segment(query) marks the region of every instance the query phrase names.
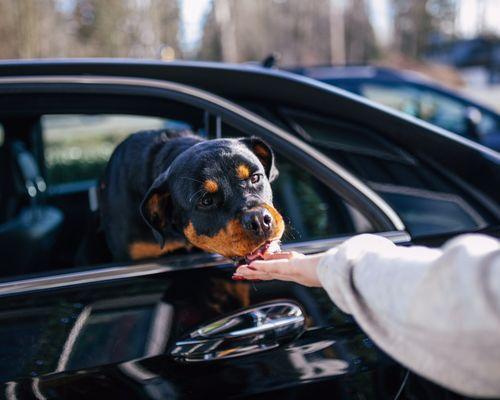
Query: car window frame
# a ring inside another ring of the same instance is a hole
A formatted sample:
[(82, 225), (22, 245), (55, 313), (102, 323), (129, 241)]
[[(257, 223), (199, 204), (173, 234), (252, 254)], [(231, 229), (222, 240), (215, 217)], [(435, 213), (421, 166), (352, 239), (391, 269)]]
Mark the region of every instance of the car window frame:
[[(0, 93), (57, 92), (61, 91), (75, 93), (83, 92), (96, 94), (101, 93), (150, 95), (190, 104), (222, 118), (224, 122), (240, 129), (242, 133), (251, 132), (263, 138), (272, 146), (279, 145), (281, 154), (293, 163), (300, 158), (302, 166), (353, 206), (370, 220), (379, 234), (390, 238), (396, 242), (407, 242), (411, 239), (397, 213), (377, 194), (356, 177), (329, 158), (296, 137), (254, 113), (228, 100), (208, 92), (189, 86), (172, 82), (150, 79), (101, 76), (26, 76), (22, 77), (0, 77)], [(0, 295), (76, 284), (135, 276), (162, 273), (176, 269), (181, 265), (185, 269), (185, 257), (174, 259), (141, 262), (101, 264), (87, 269), (51, 271), (31, 277), (19, 276), (0, 281)], [(352, 235), (344, 237), (322, 239), (286, 245), (285, 249), (294, 249), (308, 253), (326, 250), (342, 242)], [(208, 254), (201, 254), (196, 257), (189, 255), (191, 268), (198, 268), (224, 264), (227, 260), (220, 256)]]

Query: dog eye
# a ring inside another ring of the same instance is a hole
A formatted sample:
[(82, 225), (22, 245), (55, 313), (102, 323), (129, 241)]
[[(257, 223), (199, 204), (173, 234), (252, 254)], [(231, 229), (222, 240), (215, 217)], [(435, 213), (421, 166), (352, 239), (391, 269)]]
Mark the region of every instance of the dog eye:
[(206, 195), (203, 196), (200, 201), (200, 205), (203, 207), (209, 207), (213, 205), (214, 201), (212, 196), (206, 194)]
[(259, 182), (261, 178), (261, 174), (253, 174), (250, 178), (252, 184), (255, 184)]

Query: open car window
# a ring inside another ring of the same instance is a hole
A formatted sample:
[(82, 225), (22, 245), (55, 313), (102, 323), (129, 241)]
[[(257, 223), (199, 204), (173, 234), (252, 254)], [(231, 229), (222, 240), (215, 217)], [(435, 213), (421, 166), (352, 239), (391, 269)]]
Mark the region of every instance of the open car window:
[[(32, 155), (41, 155), (36, 158), (47, 182), (47, 190), (43, 202), (50, 212), (57, 212), (58, 218), (50, 228), (50, 241), (42, 259), (36, 256), (36, 262), (22, 262), (27, 268), (9, 270), (9, 275), (43, 272), (78, 267), (83, 265), (78, 262), (82, 246), (95, 231), (93, 227), (98, 226), (98, 202), (95, 187), (114, 149), (129, 135), (138, 131), (165, 128), (179, 130), (190, 129), (195, 133), (208, 138), (216, 137), (215, 129), (221, 128), (224, 137), (244, 137), (249, 133), (226, 122), (219, 124), (214, 116), (207, 116), (202, 108), (165, 107), (168, 112), (163, 115), (155, 109), (150, 115), (148, 111), (133, 113), (99, 113), (94, 109), (92, 113), (63, 113), (64, 106), (57, 103), (50, 109), (58, 112), (40, 113), (22, 121), (31, 121), (31, 128), (27, 124), (24, 129), (32, 140)], [(281, 154), (280, 149), (275, 147), (280, 175), (273, 185), (275, 205), (284, 217), (287, 228), (282, 239), (283, 243), (304, 243), (366, 232), (375, 232), (374, 227), (367, 217), (300, 164), (300, 160), (292, 160)], [(111, 256), (90, 261), (87, 266), (109, 265), (112, 261)], [(13, 215), (15, 220), (19, 212), (29, 209), (29, 201), (22, 201)]]
[[(152, 129), (192, 129), (190, 121), (181, 119), (175, 120), (148, 116), (103, 114), (99, 115), (44, 115), (41, 120), (48, 184), (68, 187), (85, 180), (91, 185), (95, 185), (115, 147), (128, 136), (138, 131)], [(272, 184), (275, 203), (285, 219), (287, 228), (283, 239), (284, 243), (302, 242), (358, 233), (375, 231), (366, 217), (315, 177), (301, 168), (299, 164), (294, 163), (279, 155), (279, 149), (274, 148), (277, 155), (277, 165), (280, 172), (278, 179)], [(226, 124), (222, 124), (222, 137), (243, 137), (244, 133)], [(206, 132), (202, 129), (196, 132), (204, 136)]]
[(133, 132), (166, 128), (178, 128), (191, 129), (190, 125), (184, 122), (158, 117), (135, 115), (124, 115), (102, 114), (89, 115), (79, 114), (54, 114), (41, 116), (41, 127), (43, 136), (46, 176), (48, 186), (87, 180), (93, 180), (100, 176), (110, 156), (117, 145)]

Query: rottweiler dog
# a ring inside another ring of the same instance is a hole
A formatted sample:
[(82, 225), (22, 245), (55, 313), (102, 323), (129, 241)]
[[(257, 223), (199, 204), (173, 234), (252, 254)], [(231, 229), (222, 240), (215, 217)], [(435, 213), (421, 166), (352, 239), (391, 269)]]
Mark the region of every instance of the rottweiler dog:
[(181, 249), (196, 247), (210, 253), (217, 253), (230, 258), (251, 260), (275, 248), (284, 231), (283, 218), (274, 207), (270, 183), (278, 176), (273, 150), (263, 141), (257, 137), (206, 140), (187, 131), (178, 132), (163, 130), (141, 132), (131, 135), (116, 148), (109, 161), (100, 185), (99, 199), (102, 225), (108, 246), (115, 261), (137, 260), (156, 257)]

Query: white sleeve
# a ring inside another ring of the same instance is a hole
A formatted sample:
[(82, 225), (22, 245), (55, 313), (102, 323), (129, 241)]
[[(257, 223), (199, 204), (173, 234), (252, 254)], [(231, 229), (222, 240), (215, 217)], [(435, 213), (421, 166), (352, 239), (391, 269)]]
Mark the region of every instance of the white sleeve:
[(431, 249), (423, 247), (399, 247), (386, 239), (375, 235), (361, 235), (351, 238), (338, 247), (326, 253), (317, 267), (317, 274), (323, 286), (335, 304), (345, 312), (353, 315), (360, 326), (377, 345), (402, 364), (431, 380), (466, 395), (489, 397), (500, 397), (500, 244), (498, 240), (484, 235), (462, 235), (448, 242), (440, 249)]

